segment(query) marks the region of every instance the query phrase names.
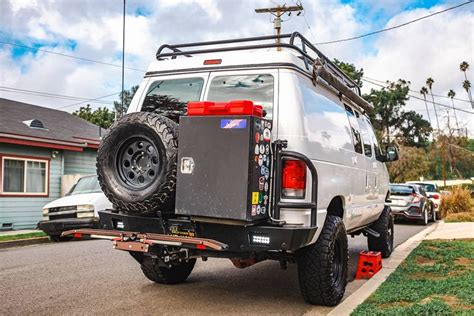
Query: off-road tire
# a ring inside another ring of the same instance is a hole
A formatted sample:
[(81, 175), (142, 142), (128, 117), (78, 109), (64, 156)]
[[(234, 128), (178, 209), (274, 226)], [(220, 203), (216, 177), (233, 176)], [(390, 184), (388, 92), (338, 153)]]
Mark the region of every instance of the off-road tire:
[(436, 222), (437, 220), (437, 216), (436, 212), (437, 213), (434, 207), (435, 206), (432, 206), (432, 210), (431, 219), (429, 219), (433, 222)]
[[(99, 147), (96, 166), (101, 189), (117, 210), (134, 215), (156, 215), (157, 210), (165, 213), (174, 211), (177, 164), (178, 129), (176, 123), (165, 117), (153, 113), (137, 112), (126, 115), (113, 124), (109, 131), (104, 137)], [(157, 156), (159, 160), (156, 164), (156, 177), (149, 181), (148, 187), (141, 189), (132, 188), (128, 186), (121, 176), (119, 169), (121, 146), (125, 146), (125, 142), (133, 137), (147, 137), (151, 144), (156, 146)]]
[(145, 257), (141, 265), (141, 268), (145, 276), (150, 280), (157, 283), (164, 284), (176, 284), (184, 282), (188, 277), (191, 273), (193, 269), (197, 259), (191, 259), (172, 266), (171, 268), (159, 267), (157, 261), (149, 257)]
[(382, 258), (389, 258), (393, 250), (394, 234), (394, 219), (390, 207), (386, 206), (385, 207), (377, 221), (372, 224), (370, 228), (380, 234), (379, 238), (369, 234), (367, 239), (368, 241), (368, 247), (370, 251), (377, 251), (381, 252)]
[(306, 302), (316, 305), (333, 306), (337, 305), (341, 300), (344, 294), (347, 282), (348, 264), (348, 245), (346, 231), (342, 219), (336, 216), (327, 215), (325, 223), (316, 243), (301, 249), (296, 253), (297, 257), (299, 285), (303, 297)]

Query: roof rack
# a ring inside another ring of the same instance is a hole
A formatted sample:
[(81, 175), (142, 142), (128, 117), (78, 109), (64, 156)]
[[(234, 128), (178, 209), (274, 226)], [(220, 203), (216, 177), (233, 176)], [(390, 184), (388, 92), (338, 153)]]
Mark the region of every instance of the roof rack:
[[(318, 76), (322, 78), (324, 82), (346, 96), (367, 111), (371, 111), (374, 107), (361, 97), (361, 91), (359, 86), (306, 38), (298, 32), (294, 32), (290, 34), (275, 35), (223, 40), (177, 44), (165, 44), (159, 47), (156, 54), (157, 60), (163, 60), (167, 58), (175, 59), (180, 56), (191, 57), (194, 55), (211, 53), (274, 48), (282, 47), (297, 52), (299, 56), (304, 62), (306, 70), (313, 76)], [(202, 48), (206, 46), (218, 46), (210, 48)], [(295, 44), (299, 41), (299, 47)], [(314, 57), (309, 54), (317, 55)]]

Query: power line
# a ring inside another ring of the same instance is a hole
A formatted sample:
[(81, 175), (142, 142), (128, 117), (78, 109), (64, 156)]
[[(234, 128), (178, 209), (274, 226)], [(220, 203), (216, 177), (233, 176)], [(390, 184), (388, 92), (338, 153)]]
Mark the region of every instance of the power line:
[[(427, 100), (426, 100), (426, 102), (437, 105), (449, 108), (449, 109), (453, 109), (453, 107), (449, 105), (447, 105), (440, 103)], [(362, 78), (362, 80), (371, 84), (374, 85), (385, 88), (387, 88), (387, 86), (373, 82), (369, 80)], [(464, 109), (456, 108), (455, 109), (455, 110), (465, 112), (470, 114), (474, 114), (474, 112), (469, 111)], [(418, 97), (411, 94), (407, 94), (412, 98), (417, 99), (423, 101), (425, 101), (423, 98)]]
[[(73, 96), (60, 94), (49, 93), (45, 92), (29, 90), (9, 87), (4, 86), (0, 86), (0, 91), (10, 93), (14, 93), (21, 94), (38, 96), (43, 97), (55, 99), (74, 100), (86, 100), (84, 101), (90, 100), (90, 99), (82, 97)], [(112, 104), (113, 102), (114, 101), (104, 100), (99, 100), (96, 102), (103, 104)]]
[[(384, 81), (377, 79), (371, 78), (364, 75), (364, 78), (377, 82), (381, 83), (382, 84), (386, 84), (387, 82), (388, 81)], [(468, 100), (457, 98), (453, 98), (453, 100), (470, 103), (470, 101)], [(433, 94), (433, 96), (438, 97), (444, 98), (448, 98), (451, 99), (450, 97), (442, 95)], [(416, 93), (421, 94), (420, 92), (415, 90), (409, 89), (409, 91)]]
[(92, 99), (90, 99), (80, 102), (63, 106), (57, 108), (53, 108), (57, 110), (82, 104), (87, 102), (99, 100), (104, 98), (116, 95), (120, 93), (121, 92), (117, 92), (112, 94), (106, 95)]
[(453, 10), (473, 2), (473, 0), (468, 1), (455, 6), (450, 7), (446, 9), (429, 14), (413, 20), (391, 27), (375, 31), (360, 35), (348, 38), (341, 39), (323, 42), (315, 43), (315, 45), (324, 45), (337, 43), (350, 41), (362, 38), (373, 35), (392, 30), (403, 27), (430, 17), (444, 13), (448, 11)]
[[(18, 47), (50, 54), (56, 55), (69, 58), (75, 59), (92, 63), (100, 64), (115, 67), (120, 68), (123, 66), (115, 64), (91, 59), (72, 55), (61, 53), (39, 48), (23, 45), (0, 40), (0, 44), (3, 44)], [(147, 72), (144, 70), (138, 69), (136, 68), (126, 67), (126, 69), (142, 72)]]

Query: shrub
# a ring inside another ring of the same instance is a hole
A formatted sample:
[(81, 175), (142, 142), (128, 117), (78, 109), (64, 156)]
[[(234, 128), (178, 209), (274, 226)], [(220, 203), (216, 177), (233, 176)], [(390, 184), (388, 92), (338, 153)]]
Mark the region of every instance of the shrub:
[(458, 213), (468, 212), (472, 211), (470, 203), (470, 191), (460, 186), (455, 186), (451, 191), (451, 193), (442, 197), (440, 209), (441, 217), (444, 217), (449, 214)]

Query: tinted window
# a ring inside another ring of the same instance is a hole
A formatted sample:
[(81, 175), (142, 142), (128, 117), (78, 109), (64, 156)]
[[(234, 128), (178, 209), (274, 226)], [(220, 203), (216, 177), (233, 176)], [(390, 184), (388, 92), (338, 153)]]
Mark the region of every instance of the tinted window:
[(431, 184), (421, 183), (416, 183), (419, 185), (422, 187), (423, 187), (424, 190), (428, 192), (436, 192), (437, 190), (435, 185)]
[(172, 119), (177, 120), (178, 117), (185, 114), (187, 110), (187, 103), (190, 101), (199, 101), (204, 82), (203, 78), (187, 78), (183, 79), (158, 80), (152, 83), (147, 93), (142, 107), (142, 111), (146, 111), (164, 114)]
[(380, 147), (377, 140), (376, 136), (373, 130), (373, 128), (369, 120), (365, 117), (363, 118), (366, 123), (367, 130), (372, 142), (373, 146), (373, 150), (375, 154), (376, 159), (379, 160), (380, 160), (381, 152)]
[(361, 132), (362, 140), (363, 140), (364, 154), (369, 157), (372, 157), (372, 140), (369, 133), (369, 128), (366, 123), (365, 117), (361, 115), (360, 115), (358, 120)]
[(390, 191), (391, 195), (409, 195), (415, 193), (415, 192), (414, 188), (410, 186), (396, 185), (390, 185)]
[(359, 129), (359, 125), (355, 114), (353, 110), (349, 106), (345, 105), (346, 112), (349, 118), (349, 120), (351, 128), (353, 138), (354, 148), (356, 152), (362, 154), (362, 142)]
[(327, 98), (317, 93), (310, 87), (301, 80), (301, 89), (304, 105), (305, 115), (304, 117), (307, 129), (310, 134), (309, 137), (323, 144), (351, 150), (353, 150), (349, 123), (344, 109), (339, 105), (333, 102)]
[(211, 82), (208, 95), (207, 100), (212, 101), (223, 102), (235, 100), (249, 100), (253, 101), (255, 105), (261, 105), (266, 112), (266, 118), (271, 118), (272, 116), (273, 101), (274, 95), (274, 80), (272, 75), (264, 74), (260, 74), (258, 75), (241, 75), (221, 76), (213, 78)]

